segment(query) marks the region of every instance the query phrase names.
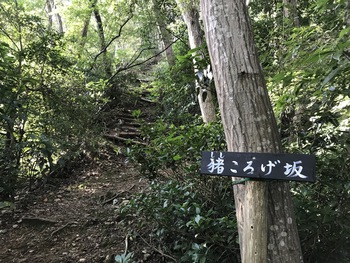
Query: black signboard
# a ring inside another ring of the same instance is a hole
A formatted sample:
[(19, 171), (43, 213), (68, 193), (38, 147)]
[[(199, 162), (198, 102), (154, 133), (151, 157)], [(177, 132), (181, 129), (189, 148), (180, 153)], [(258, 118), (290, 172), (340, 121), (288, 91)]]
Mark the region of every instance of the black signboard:
[(259, 179), (272, 179), (298, 181), (315, 182), (315, 158), (313, 155), (299, 154), (283, 154), (261, 153), (249, 153), (227, 152), (212, 152), (208, 151), (202, 153), (201, 172), (203, 174), (228, 176), (237, 177), (243, 177)]

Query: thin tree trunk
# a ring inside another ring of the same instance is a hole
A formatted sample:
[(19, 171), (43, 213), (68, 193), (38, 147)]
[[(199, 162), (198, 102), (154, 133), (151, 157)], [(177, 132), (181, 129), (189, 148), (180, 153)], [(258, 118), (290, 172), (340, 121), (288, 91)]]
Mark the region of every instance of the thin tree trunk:
[(350, 0), (347, 0), (345, 4), (344, 20), (344, 22), (347, 27), (350, 27)]
[(90, 23), (91, 17), (91, 15), (89, 15), (89, 17), (85, 20), (83, 28), (81, 34), (81, 46), (84, 47), (86, 43), (88, 31)]
[(64, 33), (63, 24), (62, 19), (59, 13), (57, 13), (56, 16), (58, 27), (58, 32), (62, 34)]
[(155, 0), (152, 1), (153, 5), (153, 9), (158, 27), (160, 32), (162, 43), (163, 41), (164, 48), (166, 48), (165, 53), (167, 60), (169, 66), (171, 67), (175, 65), (175, 56), (172, 47), (173, 42), (171, 38), (173, 38), (172, 37), (168, 30), (166, 25), (165, 20), (160, 11), (159, 3)]
[[(181, 8), (182, 15), (185, 22), (188, 30), (189, 42), (191, 49), (195, 49), (203, 47), (203, 41), (204, 33), (201, 28), (199, 20), (199, 13), (193, 2), (185, 2), (182, 0), (177, 0), (178, 4)], [(202, 118), (204, 123), (207, 123), (216, 121), (216, 112), (214, 100), (210, 85), (202, 81), (202, 83), (196, 79), (195, 83), (196, 89), (198, 93), (198, 100), (201, 112)], [(204, 59), (204, 56), (196, 52), (192, 55), (194, 56), (193, 62), (194, 60), (195, 74), (199, 71), (204, 72), (205, 69), (199, 69), (196, 59)]]
[(46, 6), (48, 17), (48, 29), (51, 29), (52, 27), (53, 22), (52, 15), (52, 11), (51, 0), (46, 0)]
[(56, 10), (57, 8), (54, 0), (46, 0), (46, 7), (48, 15), (49, 25), (48, 23), (48, 28), (51, 29), (53, 25), (53, 21), (54, 19), (55, 18), (57, 26), (57, 29), (59, 33), (64, 33), (63, 24), (62, 19), (60, 15)]
[(93, 10), (93, 14), (94, 14), (97, 25), (97, 28), (100, 41), (100, 51), (104, 54), (102, 54), (104, 69), (106, 74), (108, 78), (112, 76), (112, 72), (110, 64), (108, 61), (107, 54), (107, 49), (104, 31), (103, 25), (102, 18), (98, 9), (96, 5), (97, 5), (97, 0), (95, 0), (91, 2), (91, 7)]
[(295, 27), (299, 27), (300, 25), (299, 16), (297, 10), (297, 0), (282, 0), (283, 2), (283, 15), (284, 19), (286, 19), (290, 20)]
[(85, 20), (81, 35), (82, 38), (85, 39), (87, 37), (89, 25), (90, 24), (91, 16), (88, 16), (90, 17)]
[[(227, 1), (219, 0), (202, 0), (201, 5), (207, 39), (207, 43), (211, 59), (217, 92), (227, 144), (229, 151), (242, 152), (281, 152), (281, 144), (274, 115), (267, 91), (255, 46), (250, 22), (244, 1), (238, 0)], [(255, 262), (292, 263), (303, 262), (296, 222), (294, 216), (290, 192), (288, 183), (275, 182), (271, 183), (256, 181), (249, 181), (244, 185), (235, 186), (235, 199), (242, 257), (244, 263), (251, 263)]]

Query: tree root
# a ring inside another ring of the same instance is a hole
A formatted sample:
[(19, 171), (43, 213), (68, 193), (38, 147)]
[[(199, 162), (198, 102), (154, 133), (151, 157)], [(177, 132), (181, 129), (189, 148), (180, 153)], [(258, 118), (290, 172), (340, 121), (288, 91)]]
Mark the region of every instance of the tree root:
[(51, 234), (51, 238), (53, 236), (67, 227), (72, 224), (79, 224), (76, 222), (70, 222), (66, 224), (61, 227), (60, 227), (52, 232)]

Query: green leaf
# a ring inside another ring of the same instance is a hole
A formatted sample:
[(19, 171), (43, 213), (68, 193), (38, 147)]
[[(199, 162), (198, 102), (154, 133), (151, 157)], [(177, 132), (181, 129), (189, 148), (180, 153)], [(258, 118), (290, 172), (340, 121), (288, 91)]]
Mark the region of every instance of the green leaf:
[(339, 67), (335, 69), (330, 72), (323, 81), (321, 85), (321, 89), (323, 87), (331, 80), (337, 75), (340, 69), (340, 67)]
[(198, 214), (197, 214), (195, 218), (195, 222), (199, 225), (201, 224), (199, 223), (202, 217)]
[(5, 202), (0, 202), (0, 209), (7, 207), (14, 208), (15, 206), (12, 202), (4, 201)]
[(163, 204), (163, 208), (169, 207), (168, 206), (168, 200), (165, 200)]
[(177, 161), (183, 158), (179, 155), (175, 155), (174, 157), (173, 155), (173, 160)]
[(195, 250), (199, 250), (200, 249), (200, 245), (196, 243), (193, 243), (192, 245), (192, 249)]
[(277, 81), (278, 82), (284, 79), (285, 77), (285, 73), (281, 72), (283, 73), (279, 73), (275, 75), (272, 79), (274, 80), (272, 81)]
[(172, 138), (169, 138), (168, 141), (171, 142), (179, 140), (183, 140), (184, 136), (180, 135)]
[(350, 32), (350, 27), (348, 28), (346, 28), (340, 31), (339, 35), (338, 40), (342, 39), (344, 36), (345, 35)]

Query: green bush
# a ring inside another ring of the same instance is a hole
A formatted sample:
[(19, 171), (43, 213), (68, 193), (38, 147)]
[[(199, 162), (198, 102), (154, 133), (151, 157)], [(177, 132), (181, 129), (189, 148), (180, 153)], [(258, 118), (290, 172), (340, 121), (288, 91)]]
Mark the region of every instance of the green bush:
[(86, 83), (84, 73), (77, 68), (75, 58), (68, 54), (62, 34), (47, 30), (40, 18), (26, 13), (20, 5), (10, 1), (6, 1), (0, 4), (1, 8), (4, 12), (0, 12), (1, 24), (4, 30), (0, 32), (0, 162), (0, 185), (1, 191), (0, 198), (7, 199), (14, 196), (16, 189), (21, 182), (33, 181), (33, 179), (51, 173), (62, 156), (74, 156), (87, 149), (89, 144), (94, 142), (92, 121), (102, 103), (101, 97), (105, 88), (105, 82)]
[(221, 123), (200, 124), (199, 120), (195, 123), (177, 126), (173, 124), (166, 124), (163, 120), (159, 120), (150, 126), (143, 126), (142, 135), (149, 143), (145, 146), (135, 146), (130, 149), (129, 155), (132, 160), (140, 164), (141, 173), (151, 179), (163, 176), (182, 180), (189, 175), (198, 175), (199, 171), (201, 156), (201, 151), (212, 150), (225, 150), (226, 145), (222, 125)]
[[(154, 73), (152, 84), (153, 88), (152, 90), (159, 100), (160, 106), (161, 117), (168, 122), (178, 125), (186, 125), (190, 124), (197, 119), (197, 116), (200, 115), (200, 109), (198, 99), (198, 91), (195, 86), (195, 81), (199, 79), (194, 72), (193, 60), (196, 59), (196, 67), (200, 70), (206, 69), (210, 63), (209, 55), (205, 45), (199, 48), (188, 50), (188, 46), (181, 42), (175, 44), (174, 48), (177, 60), (175, 65), (171, 68), (162, 65), (157, 67)], [(205, 85), (209, 85), (214, 96), (216, 96), (215, 90), (213, 82), (208, 81)]]
[(178, 262), (238, 262), (239, 254), (234, 203), (231, 181), (229, 178), (201, 176), (199, 170), (202, 150), (225, 150), (223, 130), (221, 123), (197, 124), (201, 122), (185, 125), (169, 125), (160, 119), (154, 125), (144, 127), (142, 134), (150, 143), (146, 146), (135, 146), (130, 149), (129, 155), (131, 159), (140, 164), (142, 174), (151, 180), (150, 190), (136, 197), (126, 206), (121, 211), (124, 216), (132, 214), (139, 220), (138, 229), (150, 227), (149, 234), (156, 246), (161, 246), (164, 251), (176, 258)]
[(183, 62), (185, 63), (178, 64), (171, 69), (164, 67), (160, 67), (154, 74), (154, 81), (152, 82), (153, 92), (160, 102), (160, 112), (162, 112), (162, 117), (166, 120), (178, 124), (187, 124), (195, 119), (194, 116), (200, 113), (199, 106), (197, 102), (195, 86), (194, 85), (195, 77), (193, 69), (190, 62)]
[(207, 193), (197, 185), (192, 183), (188, 179), (186, 183), (179, 183), (175, 181), (161, 182), (152, 182), (148, 191), (138, 195), (125, 206), (121, 208), (121, 214), (125, 219), (125, 221), (132, 221), (130, 217), (136, 218), (138, 225), (130, 225), (130, 231), (139, 231), (148, 229), (148, 235), (147, 240), (151, 239), (153, 246), (161, 248), (163, 252), (176, 258), (177, 262), (238, 262), (239, 254), (239, 250), (237, 240), (237, 232), (236, 219), (233, 201), (231, 184), (226, 180), (221, 180), (217, 178), (216, 183), (221, 193), (217, 193), (208, 198)]
[(312, 143), (306, 145), (307, 139), (304, 142), (305, 147), (313, 152), (317, 158), (317, 168), (316, 172), (317, 180), (316, 184), (302, 184), (294, 185), (293, 190), (296, 193), (294, 197), (297, 210), (297, 216), (302, 247), (304, 251), (305, 262), (309, 262), (342, 263), (349, 262), (350, 256), (349, 250), (350, 244), (350, 205), (348, 201), (350, 198), (350, 185), (349, 181), (350, 157), (349, 152), (350, 140), (347, 134), (339, 131), (339, 129), (331, 124), (324, 124), (322, 128), (318, 127), (318, 133), (313, 133), (314, 139), (318, 137), (317, 141), (312, 140)]

